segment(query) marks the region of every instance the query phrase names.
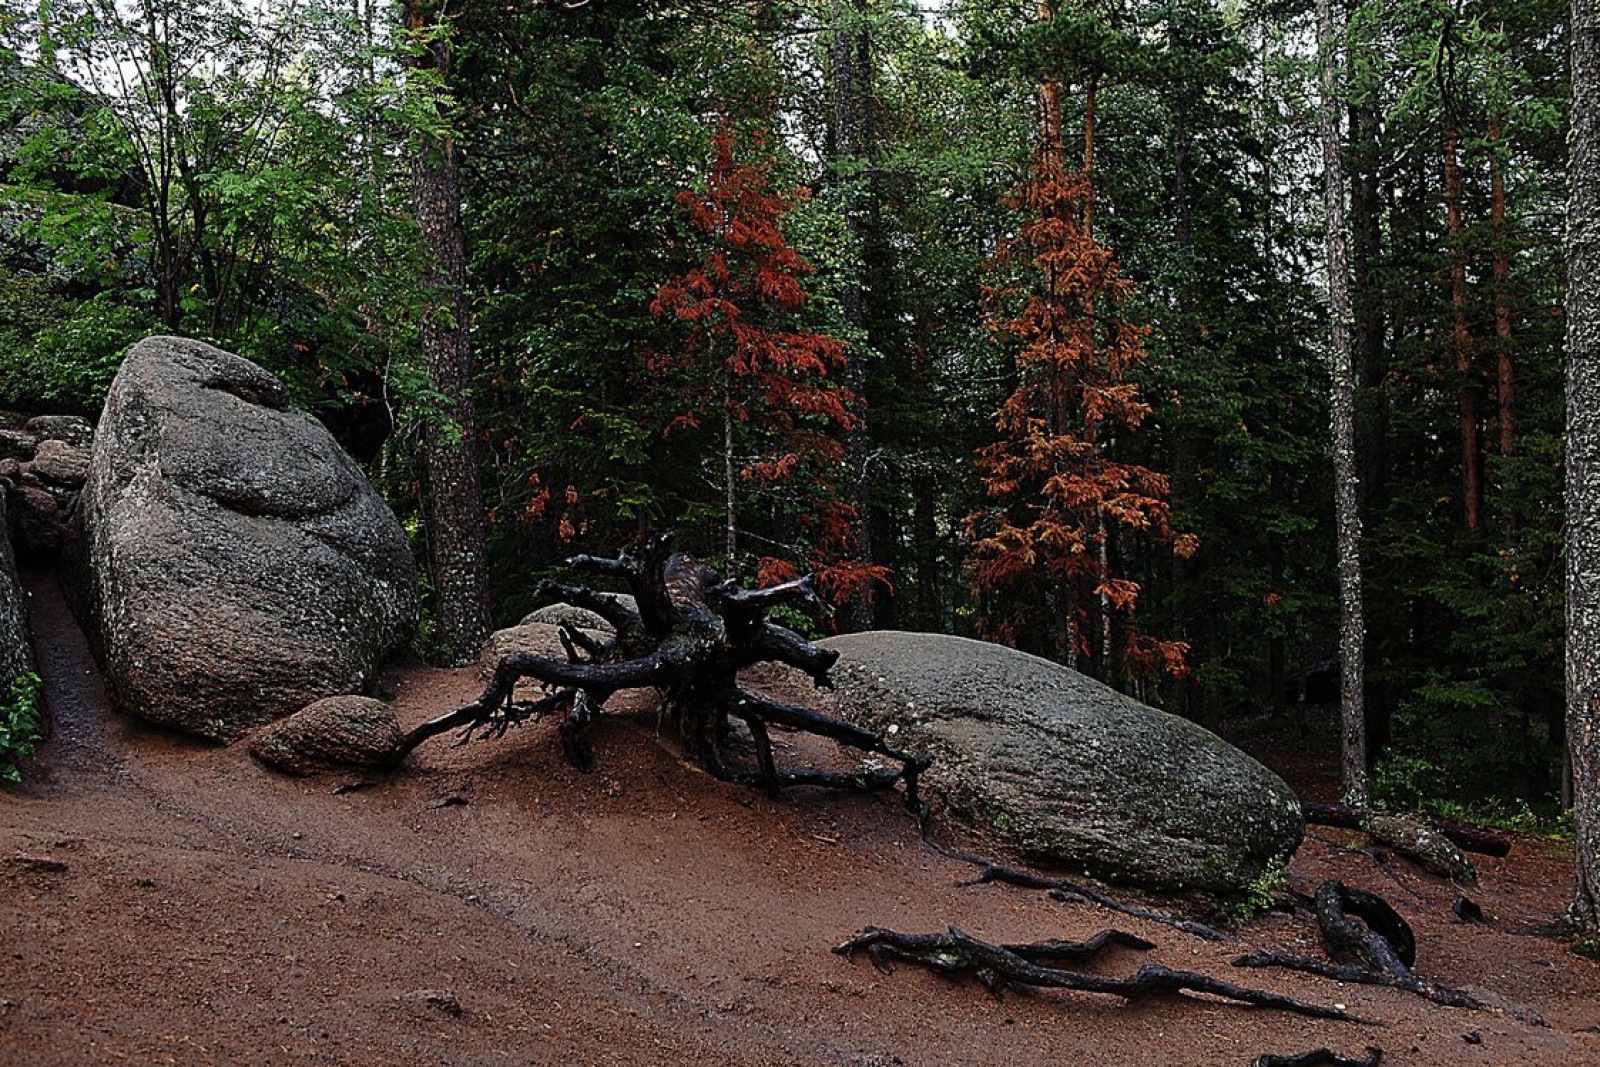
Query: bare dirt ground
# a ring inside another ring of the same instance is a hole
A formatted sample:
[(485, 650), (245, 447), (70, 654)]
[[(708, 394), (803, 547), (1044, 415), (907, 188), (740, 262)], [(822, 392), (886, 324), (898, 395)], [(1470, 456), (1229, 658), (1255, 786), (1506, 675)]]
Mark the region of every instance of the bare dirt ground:
[[(32, 611), (56, 729), (22, 786), (0, 793), (0, 1062), (22, 1064), (171, 1063), (491, 1064), (517, 1063), (1246, 1065), (1260, 1052), (1295, 1053), (1325, 1045), (1348, 1057), (1378, 1045), (1388, 1064), (1600, 1064), (1600, 968), (1533, 931), (1557, 914), (1570, 890), (1570, 857), (1539, 841), (1521, 840), (1506, 860), (1479, 859), (1485, 887), (1473, 893), (1493, 922), (1471, 927), (1451, 918), (1455, 888), (1392, 861), (1393, 873), (1337, 847), (1351, 838), (1314, 828), (1291, 871), (1304, 890), (1331, 875), (1385, 895), (1418, 929), (1420, 972), (1514, 1010), (1446, 1010), (1407, 993), (1228, 966), (1243, 951), (1283, 947), (1318, 953), (1308, 920), (1275, 914), (1232, 929), (1222, 945), (1016, 887), (959, 885), (972, 870), (929, 849), (895, 799), (800, 792), (776, 801), (689, 769), (654, 739), (647, 708), (596, 730), (597, 769), (585, 775), (566, 766), (549, 725), (529, 725), (494, 743), (423, 746), (398, 774), (289, 779), (261, 769), (238, 748), (200, 747), (110, 714), (100, 677), (51, 580), (34, 577)], [(1323, 1022), (1175, 994), (1134, 1002), (1070, 992), (990, 998), (977, 987), (904, 966), (889, 976), (827, 950), (868, 924), (932, 932), (952, 923), (989, 940), (1081, 938), (1113, 925), (1159, 943), (1148, 955), (1119, 948), (1094, 969), (1128, 975), (1144, 957), (1347, 1008), (1377, 1025)], [(479, 686), (471, 672), (407, 669), (390, 680), (405, 725), (470, 699)], [(1517, 1008), (1537, 1011), (1546, 1027), (1517, 1018)]]

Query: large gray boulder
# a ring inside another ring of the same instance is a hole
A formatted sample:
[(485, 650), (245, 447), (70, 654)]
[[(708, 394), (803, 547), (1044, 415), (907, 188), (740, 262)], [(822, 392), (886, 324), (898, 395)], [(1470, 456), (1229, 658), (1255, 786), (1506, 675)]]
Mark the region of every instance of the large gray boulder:
[(416, 612), (414, 564), (402, 530), (353, 462), (316, 420), (289, 407), (287, 390), (276, 378), (249, 361), (196, 341), (153, 336), (131, 349), (111, 387), (94, 442), (81, 504), (88, 613), (114, 697), (132, 713), (185, 732), (226, 741), (297, 710), (318, 697), (360, 691), (382, 659), (411, 636)]
[(25, 607), (25, 593), (21, 586), (11, 545), (6, 533), (7, 506), (5, 489), (0, 485), (0, 705), (9, 700), (17, 678), (33, 669), (33, 660)]
[(560, 641), (560, 626), (542, 622), (530, 622), (525, 620), (518, 625), (493, 632), (480, 649), (477, 664), (478, 675), (486, 681), (492, 678), (501, 660), (508, 654), (519, 653), (565, 659), (567, 654)]
[(1253, 759), (1191, 721), (1149, 708), (1073, 670), (1008, 648), (957, 637), (885, 631), (847, 635), (820, 642), (842, 655), (832, 674), (837, 689), (812, 701), (820, 709), (884, 735), (899, 749), (934, 758), (922, 780), (928, 796), (941, 800), (950, 814), (1039, 862), (1153, 887), (1190, 888), (1225, 894), (1241, 891), (1297, 848), (1304, 830), (1300, 803), (1285, 783)]

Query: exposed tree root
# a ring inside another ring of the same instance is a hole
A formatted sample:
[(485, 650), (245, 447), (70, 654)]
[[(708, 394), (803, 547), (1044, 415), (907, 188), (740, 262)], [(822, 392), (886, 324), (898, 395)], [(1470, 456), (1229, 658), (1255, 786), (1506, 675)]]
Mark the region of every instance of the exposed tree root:
[[(459, 729), (461, 741), (499, 738), (510, 728), (554, 712), (565, 713), (558, 733), (567, 758), (582, 769), (591, 765), (588, 728), (617, 690), (654, 687), (662, 691), (664, 714), (674, 724), (688, 756), (718, 778), (761, 786), (775, 793), (785, 784), (879, 790), (905, 782), (907, 805), (919, 812), (918, 777), (928, 762), (891, 748), (879, 735), (806, 708), (776, 703), (737, 685), (737, 672), (760, 662), (779, 662), (801, 670), (824, 688), (839, 653), (814, 647), (798, 633), (766, 620), (767, 610), (783, 604), (823, 609), (808, 577), (758, 591), (740, 589), (688, 554), (670, 552), (670, 537), (657, 537), (615, 559), (580, 555), (567, 562), (576, 570), (621, 578), (628, 583), (638, 606), (636, 611), (603, 594), (556, 582), (542, 582), (534, 594), (538, 603), (566, 602), (598, 614), (616, 628), (613, 637), (600, 641), (569, 625), (560, 629), (566, 660), (520, 652), (504, 654), (484, 691), (467, 705), (422, 724), (405, 737), (394, 759), (397, 764), (422, 741)], [(867, 765), (854, 774), (812, 770), (780, 771), (773, 757), (770, 729), (811, 733), (892, 761), (897, 767)], [(740, 768), (730, 756), (731, 720), (747, 725), (754, 748), (755, 769)], [(532, 701), (515, 699), (516, 684), (530, 678), (547, 689), (547, 695)]]
[[(1377, 867), (1396, 887), (1421, 905), (1428, 905), (1432, 903), (1427, 896), (1406, 883), (1388, 863), (1388, 852), (1382, 849), (1347, 846), (1321, 834), (1312, 836), (1340, 854), (1349, 855), (1361, 855), (1372, 861)], [(1303, 901), (1309, 909), (1314, 910), (1314, 898), (1309, 894), (1296, 894), (1303, 897)]]
[(924, 821), (923, 839), (942, 854), (950, 858), (977, 866), (981, 871), (967, 885), (976, 885), (997, 882), (1025, 888), (1046, 890), (1052, 899), (1068, 903), (1091, 903), (1118, 913), (1163, 924), (1209, 941), (1225, 941), (1225, 935), (1202, 923), (1123, 903), (1101, 890), (1085, 884), (1005, 866), (990, 858), (957, 850), (943, 844), (932, 836)]
[(1446, 987), (1413, 973), (1416, 950), (1414, 934), (1403, 918), (1378, 895), (1347, 888), (1335, 880), (1321, 884), (1315, 898), (1315, 916), (1330, 958), (1346, 962), (1330, 962), (1276, 952), (1250, 954), (1234, 960), (1235, 967), (1279, 967), (1315, 974), (1338, 981), (1401, 988), (1446, 1006), (1479, 1009), (1485, 1005), (1466, 993)]
[(1368, 1046), (1364, 1057), (1358, 1060), (1341, 1057), (1327, 1048), (1321, 1048), (1296, 1055), (1283, 1056), (1271, 1054), (1262, 1054), (1252, 1061), (1251, 1067), (1379, 1067), (1383, 1056), (1383, 1049)]
[(888, 971), (890, 958), (913, 962), (945, 975), (973, 974), (993, 996), (1014, 987), (1055, 988), (1115, 995), (1131, 1000), (1157, 993), (1189, 991), (1260, 1007), (1277, 1009), (1317, 1018), (1360, 1021), (1342, 1010), (1314, 1005), (1285, 996), (1229, 983), (1206, 975), (1174, 970), (1160, 964), (1144, 964), (1128, 979), (1109, 978), (1042, 965), (1040, 959), (1087, 958), (1109, 943), (1148, 947), (1150, 943), (1111, 930), (1082, 945), (1054, 941), (1022, 945), (1000, 945), (979, 940), (952, 926), (945, 934), (910, 934), (871, 927), (833, 950), (848, 957), (865, 950), (878, 968)]

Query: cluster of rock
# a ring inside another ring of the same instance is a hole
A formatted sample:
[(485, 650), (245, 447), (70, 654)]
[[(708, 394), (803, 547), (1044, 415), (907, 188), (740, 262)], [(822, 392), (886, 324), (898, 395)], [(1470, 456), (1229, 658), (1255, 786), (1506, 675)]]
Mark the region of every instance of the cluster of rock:
[[(408, 639), (416, 618), (415, 577), (410, 549), (394, 517), (321, 424), (292, 408), (284, 385), (251, 362), (199, 342), (156, 336), (134, 346), (111, 388), (97, 433), (82, 420), (44, 417), (0, 435), (0, 520), (9, 499), (13, 534), (24, 554), (50, 554), (63, 548), (114, 697), (125, 709), (165, 726), (225, 742), (251, 735), (250, 750), (265, 763), (299, 774), (335, 765), (387, 766), (401, 750), (401, 729), (390, 706), (358, 695), (384, 658)], [(1159, 887), (1238, 893), (1295, 850), (1304, 829), (1298, 801), (1283, 783), (1259, 764), (1192, 722), (1156, 711), (1060, 665), (986, 643), (928, 634), (870, 632), (824, 641), (842, 655), (818, 709), (887, 737), (902, 751), (933, 758), (922, 786), (951, 815), (1035, 861)], [(559, 624), (606, 631), (603, 619), (568, 605), (553, 605), (490, 638), (479, 665), (488, 671), (511, 650), (560, 655)], [(18, 670), (19, 599), (8, 552), (0, 552), (0, 682)]]
[[(0, 430), (0, 543), (0, 698), (33, 663), (15, 557), (62, 564), (63, 581), (100, 656), (113, 697), (123, 710), (179, 731), (228, 742), (313, 705), (296, 727), (260, 743), (264, 753), (280, 755), (299, 738), (309, 752), (324, 744), (326, 762), (368, 762), (399, 733), (392, 710), (371, 700), (357, 706), (321, 698), (363, 691), (379, 665), (412, 637), (417, 612), (415, 567), (404, 532), (358, 468), (318, 421), (292, 408), (284, 384), (250, 361), (193, 340), (153, 336), (130, 350), (111, 388), (98, 428), (75, 416), (42, 416)], [(325, 744), (330, 713), (343, 723), (343, 741)], [(285, 758), (298, 770), (310, 769), (308, 758)]]
[(0, 429), (0, 485), (8, 499), (8, 526), (13, 546), (24, 558), (49, 559), (59, 552), (65, 543), (69, 521), (86, 478), (94, 429), (87, 420), (77, 416), (47, 415), (31, 418), (21, 429)]

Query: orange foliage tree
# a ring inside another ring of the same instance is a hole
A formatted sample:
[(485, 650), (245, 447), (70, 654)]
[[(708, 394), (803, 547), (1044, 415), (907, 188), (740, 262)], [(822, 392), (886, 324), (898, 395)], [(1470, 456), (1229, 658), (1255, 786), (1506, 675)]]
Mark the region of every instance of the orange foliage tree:
[(1067, 172), (1056, 153), (1040, 150), (1014, 202), (1027, 216), (1018, 236), (1002, 250), (1001, 261), (1022, 262), (1030, 268), (1031, 292), (1014, 318), (995, 317), (989, 324), (997, 336), (1019, 346), (1015, 356), (1016, 388), (996, 413), (997, 440), (978, 452), (978, 465), (989, 504), (966, 519), (972, 546), (972, 578), (990, 635), (1099, 674), (1141, 678), (1185, 673), (1186, 644), (1146, 636), (1130, 623), (1142, 586), (1118, 571), (1119, 549), (1142, 542), (1166, 544), (1182, 556), (1193, 553), (1197, 541), (1171, 527), (1168, 476), (1113, 457), (1110, 450), (1117, 432), (1136, 429), (1151, 411), (1127, 373), (1144, 358), (1143, 330), (1117, 313), (1134, 292), (1111, 253), (1090, 231), (1093, 191), (1085, 172)]
[[(805, 546), (795, 546), (815, 573), (823, 597), (840, 604), (865, 583), (885, 580), (886, 570), (853, 559), (852, 507), (841, 498), (836, 483), (847, 450), (841, 436), (855, 424), (861, 400), (833, 378), (844, 364), (844, 344), (828, 334), (804, 329), (793, 322), (809, 296), (803, 281), (815, 268), (784, 241), (781, 223), (804, 196), (804, 190), (774, 191), (768, 173), (770, 156), (754, 162), (740, 158), (733, 123), (724, 120), (714, 136), (711, 169), (704, 187), (681, 191), (676, 198), (705, 247), (699, 264), (660, 286), (651, 307), (653, 315), (679, 323), (682, 343), (671, 355), (651, 355), (648, 366), (653, 383), (670, 390), (683, 410), (667, 426), (666, 435), (709, 428), (719, 430), (724, 549), (731, 569), (739, 560), (740, 515), (753, 494), (765, 494), (769, 505), (782, 509), (804, 535)], [(793, 560), (767, 555), (759, 560), (760, 581), (769, 585), (799, 575)]]

